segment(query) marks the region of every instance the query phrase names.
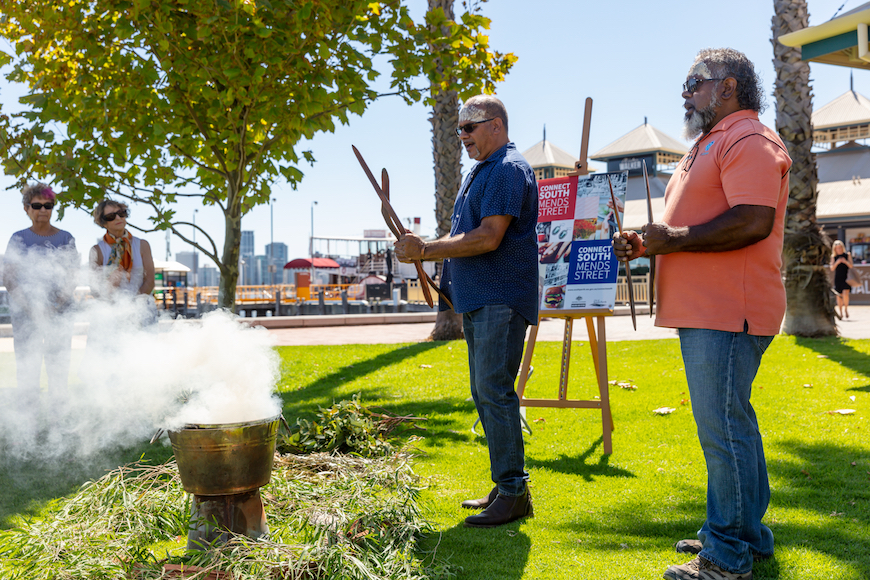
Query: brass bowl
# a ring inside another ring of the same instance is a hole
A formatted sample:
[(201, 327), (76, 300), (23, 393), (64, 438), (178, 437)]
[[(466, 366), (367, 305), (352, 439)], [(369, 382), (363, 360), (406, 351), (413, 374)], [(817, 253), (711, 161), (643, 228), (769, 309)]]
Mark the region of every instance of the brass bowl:
[(186, 425), (183, 429), (168, 432), (178, 466), (183, 488), (190, 493), (206, 496), (231, 495), (255, 490), (267, 484), (270, 480), (280, 416), (254, 422), (204, 425)]

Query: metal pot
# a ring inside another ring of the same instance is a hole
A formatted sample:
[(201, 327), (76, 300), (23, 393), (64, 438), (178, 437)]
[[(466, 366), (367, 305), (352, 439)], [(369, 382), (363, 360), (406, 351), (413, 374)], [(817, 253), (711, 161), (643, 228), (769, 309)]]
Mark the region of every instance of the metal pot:
[(206, 425), (187, 425), (182, 430), (168, 432), (178, 466), (183, 488), (190, 493), (206, 496), (238, 494), (258, 489), (268, 483), (270, 479), (280, 416), (254, 422)]

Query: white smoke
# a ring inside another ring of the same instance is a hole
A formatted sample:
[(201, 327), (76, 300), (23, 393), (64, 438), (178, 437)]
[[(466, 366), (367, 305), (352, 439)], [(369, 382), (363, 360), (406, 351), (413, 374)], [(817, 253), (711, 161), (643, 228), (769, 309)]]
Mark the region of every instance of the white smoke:
[[(49, 351), (62, 351), (58, 344), (68, 344), (73, 323), (88, 322), (87, 346), (69, 370), (69, 384), (64, 388), (56, 378), (34, 392), (16, 387), (16, 379), (4, 364), (0, 392), (0, 454), (19, 459), (73, 457), (93, 457), (109, 450), (135, 446), (148, 441), (157, 429), (174, 430), (189, 424), (215, 424), (248, 422), (279, 416), (282, 404), (272, 391), (278, 377), (278, 361), (266, 329), (242, 326), (233, 315), (218, 310), (195, 321), (156, 320), (153, 298), (110, 292), (98, 280), (91, 280), (97, 297), (74, 305), (64, 312), (47, 311), (34, 314), (35, 305), (52, 303), (52, 292), (57, 293), (58, 280), (69, 272), (69, 261), (56, 256), (40, 261), (39, 269), (30, 264), (15, 265), (7, 253), (7, 273), (12, 266), (18, 277), (18, 287), (10, 294), (13, 323), (28, 324), (44, 337)], [(27, 370), (41, 369), (43, 352), (39, 350), (21, 361)], [(51, 375), (64, 360), (46, 356), (46, 374)], [(16, 310), (30, 318), (16, 316)]]

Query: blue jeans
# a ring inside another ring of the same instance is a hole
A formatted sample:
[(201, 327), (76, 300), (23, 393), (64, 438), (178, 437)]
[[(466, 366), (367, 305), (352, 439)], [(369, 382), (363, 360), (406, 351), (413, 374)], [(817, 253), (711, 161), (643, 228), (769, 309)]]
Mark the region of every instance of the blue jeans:
[(514, 310), (505, 305), (489, 305), (463, 314), (463, 327), (468, 347), (471, 392), (488, 442), (492, 480), (497, 484), (499, 493), (505, 496), (519, 496), (524, 494), (528, 475), (524, 468), (524, 445), (520, 422), (519, 400), (514, 389), (514, 384), (520, 367), (527, 324), (526, 320)]
[(773, 533), (761, 521), (769, 504), (770, 496), (766, 464), (757, 419), (750, 401), (751, 387), (764, 353), (772, 341), (773, 336), (751, 336), (744, 325), (744, 332), (730, 332), (702, 329), (679, 328), (681, 348), (699, 440), (705, 456), (708, 475), (707, 500), (707, 519), (697, 534), (704, 547), (700, 555), (729, 572), (744, 573), (752, 569), (753, 554), (766, 555), (773, 554)]

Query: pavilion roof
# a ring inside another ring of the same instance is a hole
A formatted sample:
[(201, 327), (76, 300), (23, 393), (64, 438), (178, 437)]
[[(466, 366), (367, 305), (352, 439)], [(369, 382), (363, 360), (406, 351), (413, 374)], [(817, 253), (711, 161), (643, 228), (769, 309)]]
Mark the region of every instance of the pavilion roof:
[(850, 90), (813, 112), (812, 119), (813, 128), (815, 131), (870, 123), (870, 100), (855, 91)]
[(533, 169), (544, 167), (561, 167), (573, 169), (577, 157), (574, 156), (548, 141), (544, 139), (523, 152), (523, 156)]
[(614, 141), (589, 157), (594, 160), (603, 161), (610, 159), (656, 152), (667, 152), (682, 156), (688, 151), (687, 147), (681, 142), (657, 129), (648, 123), (644, 123), (630, 132)]

